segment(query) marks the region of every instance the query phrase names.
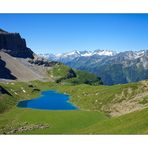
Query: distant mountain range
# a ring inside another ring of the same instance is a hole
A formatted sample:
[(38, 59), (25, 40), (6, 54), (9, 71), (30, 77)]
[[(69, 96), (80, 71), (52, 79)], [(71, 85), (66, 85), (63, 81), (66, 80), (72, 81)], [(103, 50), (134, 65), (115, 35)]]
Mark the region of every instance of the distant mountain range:
[(108, 50), (96, 50), (94, 51), (75, 51), (59, 54), (47, 54), (49, 53), (45, 54), (39, 54), (39, 55), (51, 60), (63, 62), (67, 62), (66, 63), (73, 60), (73, 59), (82, 57), (86, 57), (99, 56), (112, 56), (117, 54), (117, 52)]
[(146, 79), (148, 79), (148, 50), (134, 51), (117, 52), (109, 50), (96, 50), (94, 51), (77, 51), (69, 52), (61, 54), (41, 54), (39, 55), (45, 57), (50, 60), (57, 61), (61, 62), (73, 68), (81, 70), (85, 70), (91, 72), (100, 76), (104, 84), (110, 85), (115, 84), (122, 84), (130, 82), (134, 82)]
[[(38, 79), (41, 80), (53, 80), (47, 72), (50, 69), (58, 62), (61, 62), (73, 68), (80, 70), (84, 70), (95, 74), (100, 77), (104, 84), (110, 85), (115, 84), (122, 84), (130, 82), (134, 82), (142, 80), (148, 79), (148, 50), (134, 51), (117, 52), (109, 50), (82, 51), (77, 51), (69, 52), (61, 54), (49, 54), (39, 55), (47, 58), (45, 59), (36, 55), (31, 49), (27, 47), (25, 39), (22, 38), (19, 33), (10, 33), (1, 29), (0, 30), (0, 70), (1, 68), (0, 75), (0, 79), (11, 79), (15, 80), (16, 79), (26, 81)], [(88, 80), (83, 80), (88, 83)], [(55, 63), (51, 61), (55, 61)]]

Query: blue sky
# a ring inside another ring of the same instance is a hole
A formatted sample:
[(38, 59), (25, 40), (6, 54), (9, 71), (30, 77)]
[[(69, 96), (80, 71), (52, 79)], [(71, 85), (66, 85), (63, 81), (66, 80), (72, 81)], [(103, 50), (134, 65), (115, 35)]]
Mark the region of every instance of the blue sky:
[(76, 50), (87, 50), (106, 49), (118, 51), (133, 50), (137, 50), (148, 49), (148, 14), (0, 14), (0, 28), (1, 28), (10, 32), (19, 32), (22, 37), (26, 39), (28, 47), (30, 47), (34, 52), (39, 53), (61, 53)]

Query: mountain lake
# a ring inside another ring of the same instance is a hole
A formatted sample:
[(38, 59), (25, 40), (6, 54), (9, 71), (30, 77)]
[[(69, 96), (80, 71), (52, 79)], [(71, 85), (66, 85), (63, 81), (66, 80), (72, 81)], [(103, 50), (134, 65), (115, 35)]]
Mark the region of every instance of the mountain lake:
[(70, 96), (65, 94), (59, 93), (55, 91), (49, 90), (50, 91), (45, 91), (41, 92), (41, 96), (40, 97), (29, 100), (25, 100), (21, 101), (17, 104), (17, 107), (24, 108), (38, 109), (45, 110), (78, 110), (78, 107), (77, 107), (70, 102), (69, 103)]

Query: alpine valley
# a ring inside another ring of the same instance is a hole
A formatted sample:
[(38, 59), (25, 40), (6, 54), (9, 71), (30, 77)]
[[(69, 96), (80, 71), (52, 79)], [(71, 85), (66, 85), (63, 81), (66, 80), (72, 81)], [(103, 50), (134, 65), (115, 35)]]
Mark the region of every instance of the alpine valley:
[[(97, 50), (93, 52), (87, 51), (80, 52), (76, 51), (64, 54), (52, 55), (38, 55), (28, 48), (25, 39), (18, 33), (11, 33), (0, 29), (0, 134), (148, 134), (148, 81), (146, 80), (148, 76), (147, 66), (148, 51), (128, 52), (118, 53), (105, 50)], [(38, 108), (33, 103), (34, 108), (29, 107), (31, 101), (31, 103), (37, 102)], [(48, 101), (54, 102), (55, 109), (48, 107), (52, 105)], [(23, 103), (23, 107), (18, 105)], [(102, 85), (106, 83), (110, 85)], [(61, 102), (63, 98), (65, 102)], [(62, 104), (66, 104), (63, 108)], [(70, 105), (70, 109), (66, 105)], [(128, 83), (126, 84), (119, 84), (120, 83)], [(59, 111), (57, 109), (60, 105)]]
[(96, 74), (96, 75), (101, 77), (103, 84), (107, 85), (118, 84), (122, 84), (132, 82), (136, 82), (142, 80), (148, 79), (148, 50), (134, 51), (117, 52), (109, 50), (97, 50), (93, 51), (76, 51), (60, 54), (52, 55), (54, 54), (48, 54), (40, 55), (50, 60), (57, 61), (61, 62), (71, 67), (79, 70), (83, 70)]

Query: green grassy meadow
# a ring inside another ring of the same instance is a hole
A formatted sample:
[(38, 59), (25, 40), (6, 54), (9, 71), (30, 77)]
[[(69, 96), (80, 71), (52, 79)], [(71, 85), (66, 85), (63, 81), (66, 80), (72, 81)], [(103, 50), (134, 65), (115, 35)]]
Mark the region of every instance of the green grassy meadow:
[[(145, 106), (146, 104), (147, 81), (143, 82), (124, 84), (126, 85), (101, 86), (95, 86), (83, 84), (77, 85), (69, 85), (59, 84), (52, 82), (47, 82), (33, 81), (28, 83), (20, 82), (15, 82), (6, 84), (0, 82), (0, 86), (7, 90), (11, 95), (5, 94), (0, 94), (0, 106), (1, 110), (0, 117), (0, 134), (11, 134), (9, 132), (13, 131), (12, 135), (13, 134), (148, 134), (148, 111), (147, 107), (125, 114), (118, 116), (111, 116), (110, 112), (115, 111), (111, 108), (109, 111), (109, 107), (115, 104), (120, 104), (124, 101), (131, 101), (141, 94), (145, 94), (145, 96), (141, 96), (137, 101), (138, 103), (144, 105), (140, 102), (143, 101)], [(80, 108), (80, 110), (68, 111), (53, 111), (45, 110), (25, 109), (16, 107), (18, 101), (28, 99), (34, 98), (40, 95), (40, 92), (44, 90), (55, 90), (59, 92), (69, 94), (70, 96), (70, 101), (76, 105)], [(49, 125), (45, 128), (36, 128), (36, 125), (41, 125)], [(24, 129), (24, 128), (28, 130), (17, 130), (20, 129)], [(33, 127), (32, 129), (28, 127)]]
[(49, 128), (43, 129), (37, 129), (20, 133), (21, 134), (71, 134), (75, 131), (79, 130), (85, 127), (87, 127), (98, 122), (99, 121), (106, 119), (106, 116), (102, 113), (97, 112), (75, 111), (50, 111), (40, 110), (24, 109), (18, 108), (14, 108), (10, 111), (12, 112), (8, 112), (2, 115), (0, 119), (0, 126), (1, 130), (3, 128), (5, 124), (7, 124), (7, 128), (5, 128), (4, 127), (3, 132), (6, 132), (13, 128), (14, 129), (15, 129), (22, 125), (26, 122), (31, 125), (32, 124), (48, 124), (49, 126)]

